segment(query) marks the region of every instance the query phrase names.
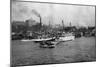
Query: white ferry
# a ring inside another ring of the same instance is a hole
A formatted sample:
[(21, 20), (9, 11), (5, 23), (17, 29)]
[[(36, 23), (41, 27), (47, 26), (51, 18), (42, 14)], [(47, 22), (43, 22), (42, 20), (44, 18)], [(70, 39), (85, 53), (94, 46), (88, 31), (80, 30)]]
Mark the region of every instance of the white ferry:
[(58, 41), (68, 41), (76, 39), (75, 38), (75, 36), (71, 33), (63, 33), (61, 37), (59, 37)]

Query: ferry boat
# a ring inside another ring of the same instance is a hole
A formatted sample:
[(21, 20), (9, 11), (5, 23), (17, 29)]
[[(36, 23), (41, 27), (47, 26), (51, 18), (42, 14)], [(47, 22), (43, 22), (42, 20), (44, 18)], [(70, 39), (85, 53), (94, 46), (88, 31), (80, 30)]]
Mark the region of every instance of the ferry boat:
[(71, 33), (63, 33), (61, 37), (58, 38), (58, 41), (70, 41), (75, 39), (75, 36)]

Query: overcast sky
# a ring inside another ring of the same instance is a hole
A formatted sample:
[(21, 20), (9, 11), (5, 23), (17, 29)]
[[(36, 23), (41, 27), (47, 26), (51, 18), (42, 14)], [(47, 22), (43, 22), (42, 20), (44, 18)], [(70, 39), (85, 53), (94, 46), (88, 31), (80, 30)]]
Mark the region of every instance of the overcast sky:
[(65, 25), (68, 26), (71, 21), (72, 25), (87, 26), (94, 26), (95, 24), (95, 7), (93, 6), (81, 6), (71, 5), (55, 4), (43, 3), (27, 2), (14, 2), (16, 1), (12, 2), (12, 20), (23, 21), (24, 21), (31, 18), (32, 19), (37, 21), (38, 23), (39, 21), (39, 16), (38, 18), (39, 14), (42, 18), (42, 23), (47, 24), (51, 23), (52, 24), (59, 24), (63, 23), (61, 21), (63, 20)]

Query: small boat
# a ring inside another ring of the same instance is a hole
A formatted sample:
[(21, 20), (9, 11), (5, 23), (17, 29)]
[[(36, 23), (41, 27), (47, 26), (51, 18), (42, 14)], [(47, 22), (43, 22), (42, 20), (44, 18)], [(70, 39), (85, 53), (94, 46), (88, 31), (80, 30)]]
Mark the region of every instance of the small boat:
[(55, 48), (55, 44), (50, 41), (43, 41), (45, 42), (41, 42), (40, 45), (41, 48)]

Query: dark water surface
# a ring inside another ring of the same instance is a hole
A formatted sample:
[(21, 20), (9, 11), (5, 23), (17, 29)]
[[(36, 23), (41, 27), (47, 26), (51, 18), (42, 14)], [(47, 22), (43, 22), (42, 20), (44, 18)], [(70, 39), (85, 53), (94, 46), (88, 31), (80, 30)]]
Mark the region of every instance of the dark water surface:
[(77, 62), (93, 61), (97, 60), (96, 59), (96, 50), (95, 37), (90, 37), (86, 38), (84, 37), (80, 37), (82, 38), (78, 38), (72, 41), (63, 42), (58, 44), (55, 48), (41, 48), (39, 47), (39, 43), (29, 42), (23, 42), (18, 40), (16, 41), (12, 41), (12, 46), (11, 50), (12, 49), (11, 53), (12, 57), (11, 56), (12, 60), (11, 58), (12, 65), (30, 65), (45, 64), (58, 63), (62, 63)]

